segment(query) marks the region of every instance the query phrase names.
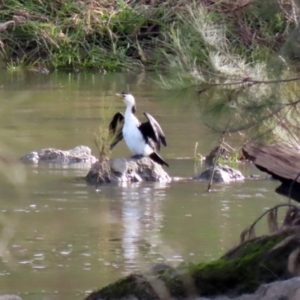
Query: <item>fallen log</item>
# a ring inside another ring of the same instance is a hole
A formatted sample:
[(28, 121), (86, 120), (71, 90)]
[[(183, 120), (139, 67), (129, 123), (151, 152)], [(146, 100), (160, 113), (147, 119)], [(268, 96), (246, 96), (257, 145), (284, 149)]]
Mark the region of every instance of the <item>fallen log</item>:
[(248, 159), (253, 162), (258, 169), (271, 175), (275, 179), (279, 180), (282, 184), (276, 188), (275, 192), (300, 202), (300, 150), (297, 149), (284, 144), (279, 144), (267, 145), (256, 143), (248, 143), (243, 148), (243, 153), (246, 159)]

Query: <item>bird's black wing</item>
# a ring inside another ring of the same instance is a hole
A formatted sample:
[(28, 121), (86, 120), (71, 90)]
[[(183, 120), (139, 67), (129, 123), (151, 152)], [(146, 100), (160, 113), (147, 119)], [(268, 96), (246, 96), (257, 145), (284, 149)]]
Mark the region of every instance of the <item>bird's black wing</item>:
[(115, 139), (114, 140), (110, 146), (110, 150), (112, 150), (117, 144), (117, 143), (123, 139), (122, 129), (124, 121), (124, 116), (122, 113), (118, 112), (117, 112), (110, 123), (109, 128), (111, 135), (115, 135)]
[(119, 123), (123, 123), (124, 121), (124, 116), (121, 112), (117, 112), (112, 119), (111, 123), (110, 121), (109, 129), (112, 134), (115, 134), (116, 130), (117, 130), (118, 126)]
[(152, 115), (146, 112), (144, 112), (144, 114), (148, 120), (148, 122), (143, 123), (140, 125), (140, 129), (144, 136), (147, 136), (147, 138), (151, 138), (157, 145), (157, 150), (160, 150), (160, 146), (161, 142), (164, 146), (168, 146), (167, 145), (164, 133), (160, 125), (159, 124)]

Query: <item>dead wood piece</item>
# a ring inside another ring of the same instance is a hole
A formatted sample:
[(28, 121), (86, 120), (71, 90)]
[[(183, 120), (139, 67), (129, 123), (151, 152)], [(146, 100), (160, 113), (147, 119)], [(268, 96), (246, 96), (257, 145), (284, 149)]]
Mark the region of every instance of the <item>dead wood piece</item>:
[(10, 24), (15, 24), (15, 21), (13, 20), (9, 20), (11, 21), (5, 21), (7, 22), (0, 23), (0, 32), (2, 32), (6, 30)]
[(300, 202), (300, 153), (299, 149), (291, 147), (287, 145), (283, 144), (279, 144), (267, 145), (255, 143), (248, 143), (243, 148), (243, 153), (245, 157), (253, 162), (256, 166), (260, 170), (272, 175), (274, 179), (280, 180), (282, 184), (275, 191), (280, 194)]

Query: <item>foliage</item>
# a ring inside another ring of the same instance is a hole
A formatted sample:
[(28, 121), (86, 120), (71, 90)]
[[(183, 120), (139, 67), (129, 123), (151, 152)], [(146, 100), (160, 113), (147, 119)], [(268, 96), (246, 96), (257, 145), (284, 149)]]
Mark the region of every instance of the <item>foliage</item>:
[[(6, 63), (17, 60), (26, 64), (38, 61), (44, 67), (51, 69), (80, 69), (87, 68), (97, 70), (117, 70), (139, 68), (158, 68), (169, 63), (172, 67), (179, 63), (191, 68), (201, 62), (203, 67), (208, 65), (207, 60), (219, 39), (219, 28), (226, 29), (222, 39), (228, 39), (232, 45), (235, 53), (245, 55), (248, 60), (264, 59), (279, 48), (283, 43), (294, 23), (289, 14), (287, 5), (273, 5), (273, 1), (231, 1), (170, 0), (166, 1), (132, 0), (97, 1), (93, 0), (55, 0), (50, 2), (45, 0), (36, 1), (10, 0), (4, 2), (1, 7), (0, 26), (1, 35), (0, 44), (1, 56)], [(206, 34), (199, 34), (199, 27), (207, 28)], [(166, 55), (170, 60), (165, 60)]]
[[(283, 56), (284, 51), (280, 51), (280, 55), (275, 55), (284, 40), (290, 40), (289, 35), (293, 27), (291, 21), (284, 22), (284, 14), (279, 5), (271, 5), (270, 1), (261, 2), (249, 1), (248, 5), (232, 14), (218, 14), (216, 10), (208, 9), (203, 6), (189, 7), (185, 14), (180, 15), (182, 22), (173, 27), (168, 36), (171, 51), (164, 53), (170, 65), (170, 73), (175, 74), (171, 80), (161, 76), (161, 83), (165, 88), (173, 89), (195, 87), (198, 91), (198, 97), (197, 101), (204, 123), (213, 130), (220, 133), (227, 132), (226, 138), (228, 142), (234, 140), (236, 148), (240, 148), (243, 143), (256, 139), (270, 142), (279, 141), (295, 145), (300, 144), (299, 133), (300, 125), (298, 119), (298, 98), (297, 87), (299, 79), (293, 69), (289, 67), (289, 56)], [(274, 40), (275, 31), (279, 34)]]
[(114, 106), (112, 102), (109, 102), (109, 104), (102, 102), (100, 102), (100, 121), (101, 123), (99, 127), (99, 131), (95, 134), (95, 143), (99, 152), (99, 160), (102, 161), (108, 158), (110, 158), (109, 157), (111, 153), (110, 146), (118, 133), (119, 128), (117, 128), (114, 134), (109, 130), (109, 125), (115, 111)]
[(7, 60), (21, 59), (25, 56), (27, 61), (39, 59), (49, 68), (69, 68), (74, 69), (78, 68), (103, 69), (112, 70), (133, 67), (140, 64), (129, 58), (139, 55), (136, 39), (143, 25), (148, 19), (146, 12), (139, 9), (134, 9), (119, 0), (112, 9), (108, 1), (62, 1), (58, 0), (49, 2), (32, 0), (28, 1), (15, 0), (5, 2), (1, 21), (11, 20), (15, 23), (15, 27), (9, 27), (2, 33), (2, 57)]

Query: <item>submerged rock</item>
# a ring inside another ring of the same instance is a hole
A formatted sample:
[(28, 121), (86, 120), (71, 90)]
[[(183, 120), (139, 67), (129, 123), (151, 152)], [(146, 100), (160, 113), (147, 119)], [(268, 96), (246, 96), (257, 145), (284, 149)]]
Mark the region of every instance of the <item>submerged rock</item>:
[(25, 155), (20, 159), (24, 162), (29, 163), (33, 163), (37, 164), (41, 162), (53, 163), (60, 164), (86, 163), (93, 163), (97, 161), (96, 157), (91, 154), (91, 150), (89, 147), (81, 145), (69, 150), (61, 150), (53, 148), (48, 148), (37, 151), (30, 152), (30, 153)]
[(97, 184), (113, 182), (140, 182), (144, 181), (163, 182), (170, 182), (171, 178), (165, 171), (162, 166), (154, 162), (154, 161), (147, 157), (137, 158), (132, 157), (128, 158), (119, 158), (108, 160), (98, 161), (92, 165), (92, 166), (86, 177), (87, 182), (93, 184)]
[[(221, 164), (217, 164), (214, 171), (213, 178), (213, 182), (222, 183), (220, 182), (228, 183), (233, 181), (237, 181), (244, 180), (245, 178), (240, 171), (230, 167), (226, 166), (227, 165), (223, 166)], [(201, 173), (193, 177), (194, 180), (207, 181), (209, 181), (211, 177), (213, 170), (213, 166), (210, 166), (210, 167)]]

